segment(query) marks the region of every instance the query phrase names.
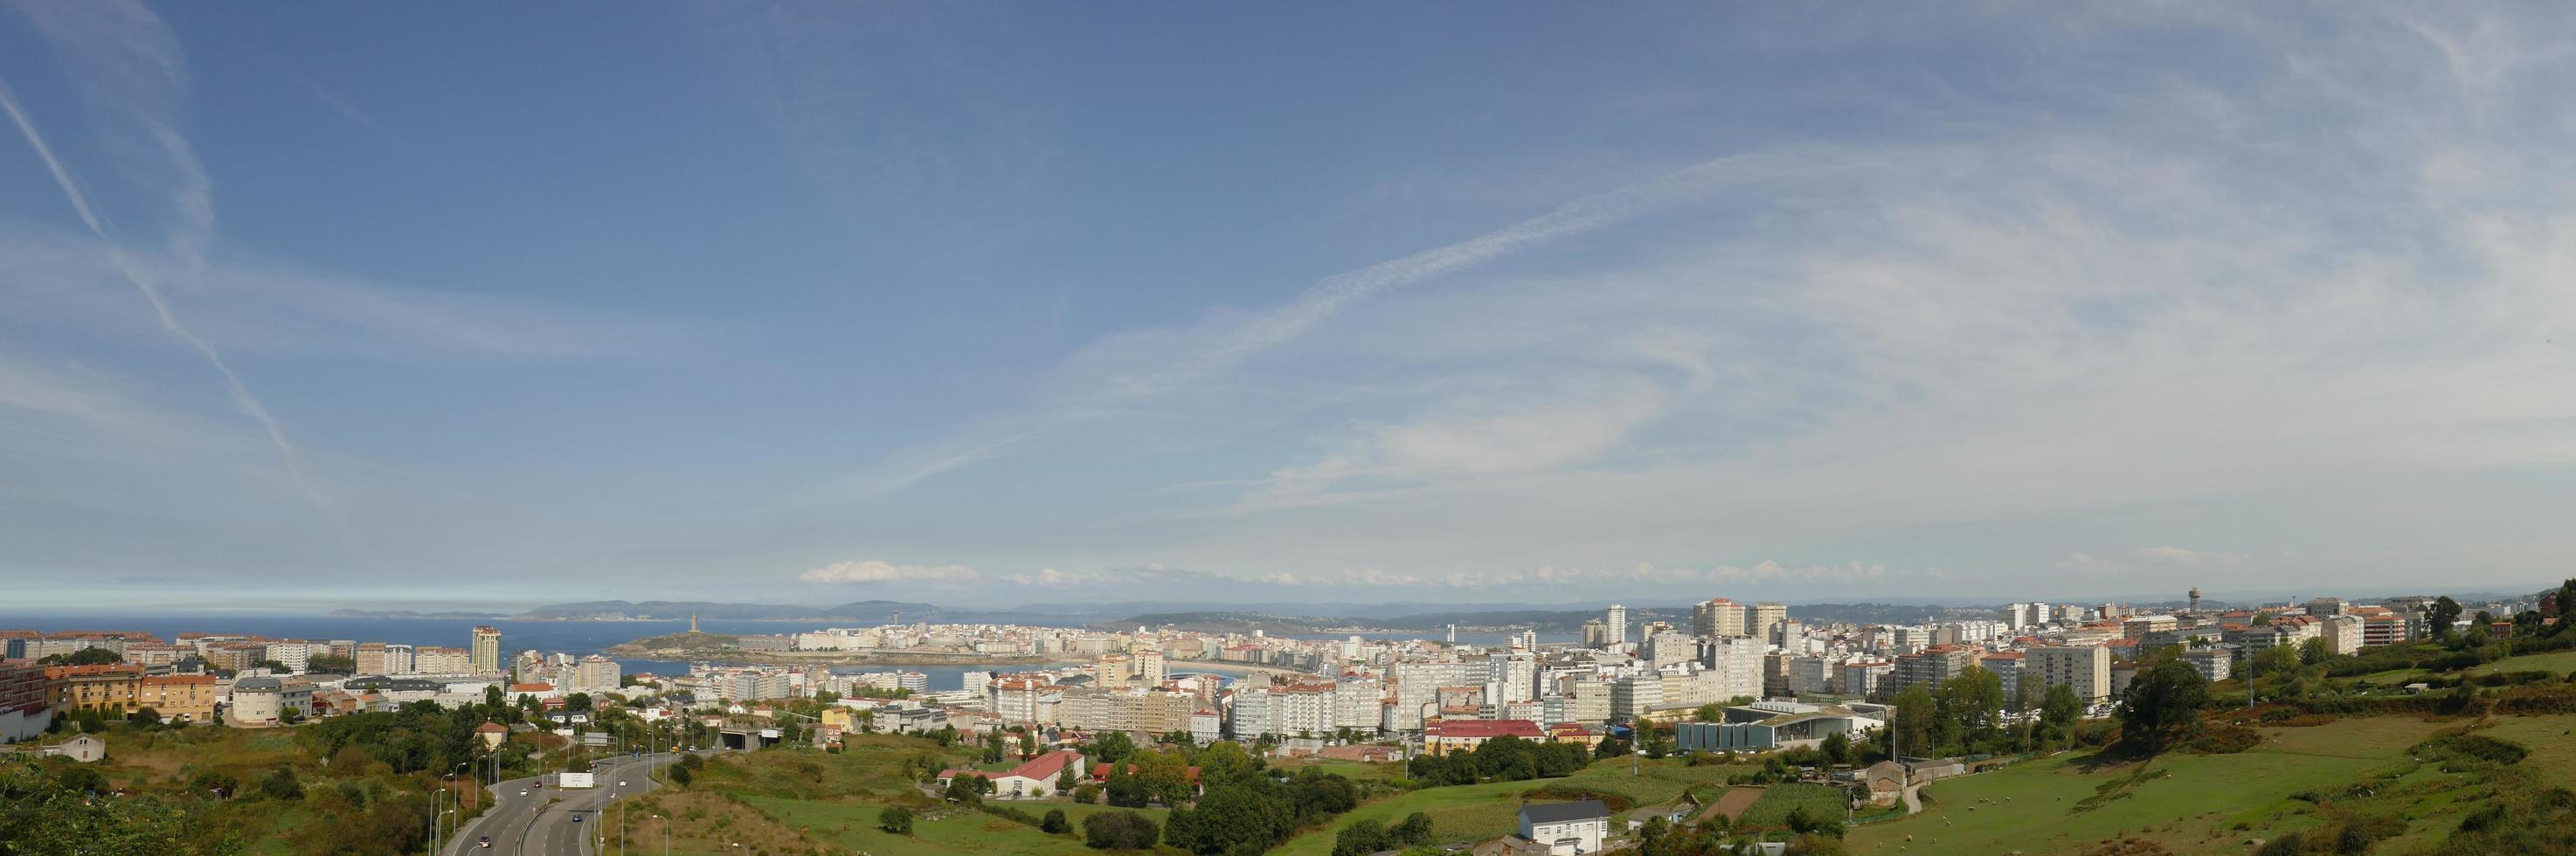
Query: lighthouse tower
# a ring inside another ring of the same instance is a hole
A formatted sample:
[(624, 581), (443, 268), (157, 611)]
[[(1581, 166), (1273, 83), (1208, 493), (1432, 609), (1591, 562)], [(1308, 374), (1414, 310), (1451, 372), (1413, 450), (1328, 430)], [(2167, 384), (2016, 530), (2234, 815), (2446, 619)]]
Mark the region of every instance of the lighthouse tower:
[(689, 632), (693, 634), (700, 632), (698, 626), (697, 614), (693, 612), (690, 620), (691, 622)]

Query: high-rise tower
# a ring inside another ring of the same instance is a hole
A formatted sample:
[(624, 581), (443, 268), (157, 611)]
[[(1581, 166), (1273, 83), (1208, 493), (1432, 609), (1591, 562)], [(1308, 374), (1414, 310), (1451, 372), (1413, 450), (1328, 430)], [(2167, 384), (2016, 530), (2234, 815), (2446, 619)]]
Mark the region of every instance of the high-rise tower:
[(478, 626), (473, 629), (470, 651), (470, 668), (477, 674), (495, 674), (501, 671), (500, 649), (501, 632), (492, 626)]
[(1624, 606), (1614, 604), (1608, 608), (1606, 622), (1608, 644), (1614, 646), (1627, 642), (1626, 628), (1627, 620), (1627, 611)]

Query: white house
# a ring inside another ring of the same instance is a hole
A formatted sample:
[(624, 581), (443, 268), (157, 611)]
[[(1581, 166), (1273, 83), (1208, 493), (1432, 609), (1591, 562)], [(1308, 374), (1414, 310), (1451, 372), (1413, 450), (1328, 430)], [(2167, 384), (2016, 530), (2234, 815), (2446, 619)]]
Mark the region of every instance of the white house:
[(962, 776), (977, 776), (989, 779), (994, 783), (994, 795), (998, 798), (1007, 799), (1048, 797), (1055, 792), (1057, 783), (1070, 765), (1079, 780), (1083, 756), (1070, 750), (1057, 750), (1040, 755), (1007, 772), (994, 772), (954, 769), (943, 771), (939, 777), (944, 787), (949, 780)]
[(1609, 832), (1611, 813), (1600, 800), (1584, 800), (1561, 803), (1523, 804), (1519, 812), (1519, 836), (1525, 839), (1546, 846), (1553, 856), (1600, 853)]
[(41, 755), (65, 757), (80, 763), (91, 763), (104, 759), (107, 752), (107, 745), (104, 740), (93, 735), (82, 734), (54, 745), (45, 747), (41, 750)]

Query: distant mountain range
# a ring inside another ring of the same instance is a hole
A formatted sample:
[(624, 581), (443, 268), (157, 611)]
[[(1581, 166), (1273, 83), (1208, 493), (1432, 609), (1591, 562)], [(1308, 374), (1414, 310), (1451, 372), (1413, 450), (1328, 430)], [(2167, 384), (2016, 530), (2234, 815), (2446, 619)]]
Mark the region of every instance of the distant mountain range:
[[(693, 615), (705, 620), (827, 621), (878, 624), (899, 622), (986, 623), (1132, 628), (1139, 625), (1233, 632), (1314, 633), (1348, 630), (1435, 631), (1450, 625), (1491, 630), (1533, 628), (1552, 635), (1579, 631), (1584, 622), (1601, 617), (1609, 603), (1539, 604), (1517, 603), (1438, 604), (1418, 602), (1275, 604), (1249, 609), (1246, 604), (1199, 601), (1136, 601), (1105, 603), (1042, 603), (1002, 609), (960, 609), (919, 602), (868, 600), (829, 606), (704, 602), (611, 600), (547, 605), (520, 613), (335, 610), (336, 617), (498, 620), (684, 620)], [(2002, 604), (1959, 600), (1931, 600), (1908, 603), (1788, 603), (1788, 614), (1803, 621), (1874, 624), (1998, 617)], [(1693, 610), (1690, 603), (1627, 603), (1632, 628), (1659, 620), (1687, 627)], [(2230, 593), (2226, 598), (2214, 592), (2203, 601), (2206, 608), (2234, 608), (2297, 599), (2286, 593)], [(2453, 596), (2465, 602), (2518, 598), (2530, 595), (2474, 593)], [(2145, 598), (2106, 598), (2140, 607), (2181, 606), (2182, 601), (2150, 602)], [(2103, 600), (2050, 599), (2057, 603), (2099, 602)], [(2370, 593), (2354, 592), (2345, 597), (2368, 598)]]
[(879, 600), (862, 601), (832, 606), (822, 606), (660, 601), (633, 602), (614, 600), (549, 605), (533, 609), (513, 617), (526, 620), (679, 619), (694, 617), (704, 620), (843, 620), (881, 623), (930, 617), (943, 611), (932, 604)]

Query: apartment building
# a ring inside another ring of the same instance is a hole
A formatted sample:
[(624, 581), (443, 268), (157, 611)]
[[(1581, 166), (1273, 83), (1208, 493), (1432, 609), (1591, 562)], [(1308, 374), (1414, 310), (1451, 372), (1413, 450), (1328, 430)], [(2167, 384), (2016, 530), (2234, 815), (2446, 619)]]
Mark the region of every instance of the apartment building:
[(57, 715), (77, 710), (94, 710), (118, 719), (140, 708), (140, 685), (144, 671), (139, 667), (119, 664), (88, 666), (52, 667), (45, 669), (45, 678), (52, 687), (52, 706)]
[(1885, 687), (1887, 695), (1891, 696), (1918, 687), (1931, 690), (1943, 682), (1964, 672), (1973, 662), (1974, 652), (1962, 646), (1950, 645), (1937, 645), (1896, 658), (1893, 670)]
[(138, 706), (151, 708), (166, 720), (185, 720), (192, 723), (214, 722), (216, 704), (222, 688), (217, 677), (202, 675), (151, 675), (141, 678), (137, 688)]
[(2108, 648), (2101, 646), (2038, 646), (2025, 650), (2024, 679), (2036, 679), (2041, 687), (2067, 686), (2073, 689), (2077, 697), (2089, 704), (2104, 702), (2112, 695), (2111, 660)]

